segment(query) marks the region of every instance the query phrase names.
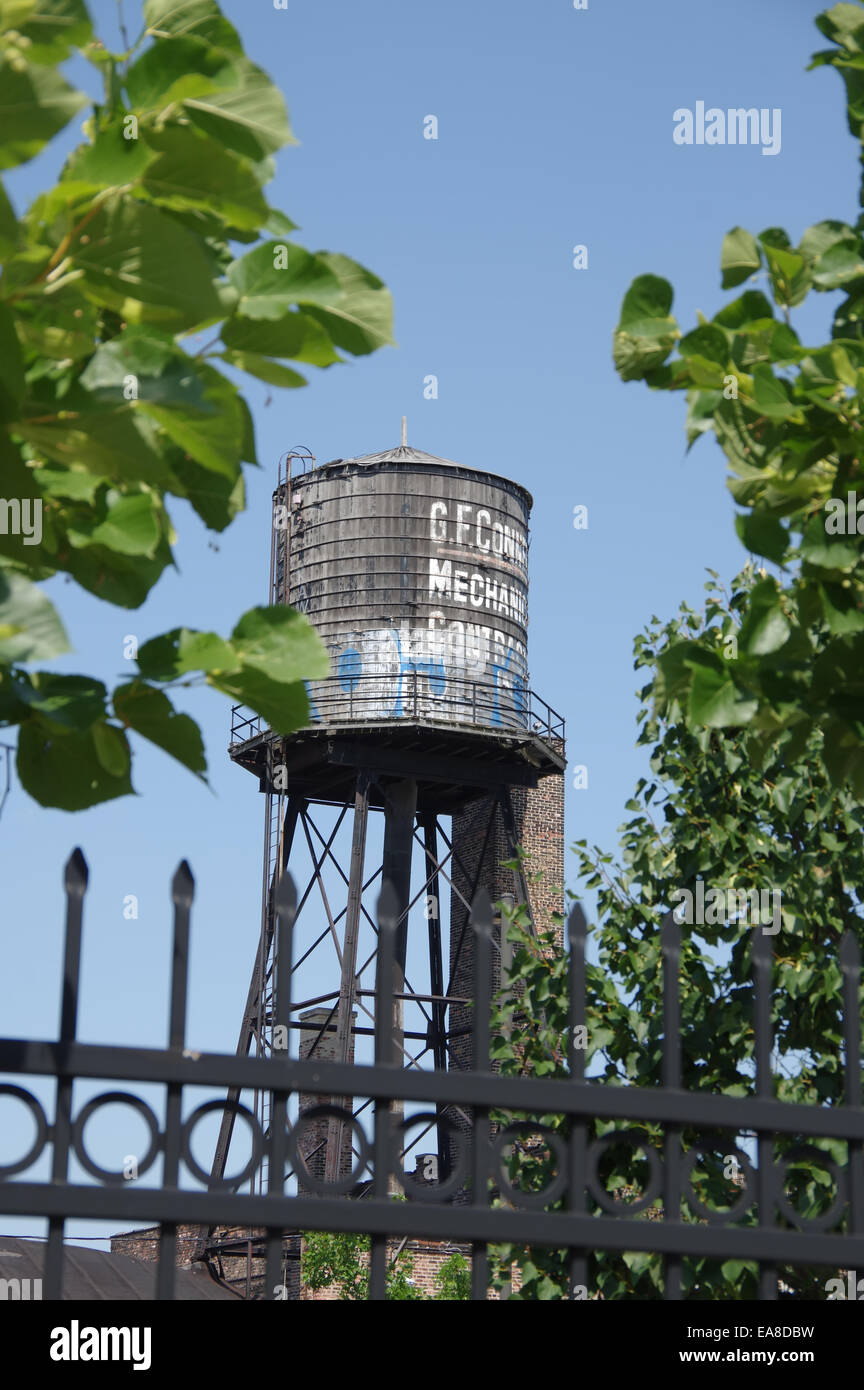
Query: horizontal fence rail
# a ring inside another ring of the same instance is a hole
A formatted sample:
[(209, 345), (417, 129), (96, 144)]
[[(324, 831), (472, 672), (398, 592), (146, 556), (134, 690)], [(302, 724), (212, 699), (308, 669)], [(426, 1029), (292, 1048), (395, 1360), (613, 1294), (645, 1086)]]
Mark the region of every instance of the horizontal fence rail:
[[(23, 1084), (0, 1083), (0, 1094), (24, 1105), (36, 1132), (30, 1150), (0, 1167), (0, 1207), (9, 1214), (48, 1218), (45, 1297), (60, 1298), (65, 1220), (72, 1217), (157, 1222), (161, 1228), (156, 1297), (173, 1298), (178, 1225), (192, 1223), (255, 1227), (266, 1231), (266, 1289), (279, 1286), (284, 1233), (299, 1230), (358, 1232), (371, 1236), (369, 1298), (386, 1298), (387, 1239), (411, 1237), (470, 1242), (473, 1300), (487, 1298), (489, 1246), (498, 1243), (540, 1245), (568, 1251), (571, 1297), (584, 1296), (589, 1255), (596, 1251), (648, 1251), (664, 1255), (664, 1298), (681, 1299), (681, 1260), (701, 1257), (758, 1261), (760, 1299), (778, 1297), (777, 1265), (864, 1267), (864, 1112), (861, 1105), (860, 953), (851, 932), (842, 939), (845, 1104), (821, 1107), (780, 1102), (772, 1097), (771, 979), (773, 939), (758, 928), (752, 934), (755, 1094), (738, 1097), (682, 1090), (679, 991), (680, 927), (670, 913), (660, 928), (664, 982), (662, 1086), (613, 1086), (585, 1078), (585, 1051), (575, 1043), (586, 1024), (585, 977), (586, 921), (579, 906), (568, 917), (568, 1075), (559, 1079), (500, 1075), (490, 1063), (494, 920), (492, 904), (482, 890), (474, 902), (473, 1070), (460, 1072), (406, 1070), (394, 1060), (393, 999), (397, 992), (397, 898), (387, 883), (379, 900), (374, 1063), (193, 1053), (185, 1043), (192, 876), (184, 860), (173, 879), (174, 931), (167, 1048), (111, 1047), (76, 1041), (86, 863), (78, 850), (66, 866), (66, 925), (60, 1029), (57, 1041), (0, 1038), (0, 1072), (55, 1080), (53, 1114)], [(405, 1126), (436, 1118), (436, 1108), (451, 1104), (471, 1113), (470, 1129), (458, 1134), (453, 1171), (441, 1186), (419, 1184), (403, 1168)], [(148, 1129), (148, 1149), (138, 1163), (136, 1184), (97, 1163), (86, 1148), (86, 1125), (103, 1107), (120, 1102), (132, 1107)], [(204, 1117), (227, 1110), (248, 1129), (251, 1153), (242, 1171), (213, 1180), (193, 1155), (194, 1130)], [(305, 1125), (335, 1115), (351, 1130), (355, 1155), (352, 1176), (328, 1182), (308, 1171), (301, 1142)], [(276, 1025), (289, 1024), (296, 892), (287, 873), (276, 888)], [(729, 1209), (712, 1209), (700, 1198), (694, 1176), (700, 1154), (733, 1153), (741, 1178)], [(819, 1216), (803, 1218), (786, 1192), (791, 1168), (804, 1157), (830, 1172), (834, 1197)], [(544, 1191), (524, 1189), (512, 1180), (506, 1152), (527, 1130), (554, 1154), (554, 1171)], [(636, 1201), (607, 1190), (600, 1171), (611, 1145), (628, 1145), (645, 1156), (649, 1177)], [(209, 1100), (184, 1114), (185, 1088), (216, 1087), (269, 1092), (271, 1123), (265, 1133), (253, 1112), (238, 1101)], [(367, 1096), (373, 1108), (369, 1133), (345, 1105), (318, 1104), (290, 1122), (288, 1101), (300, 1093), (333, 1098)], [(115, 1086), (75, 1109), (74, 1081), (99, 1078)], [(269, 1191), (252, 1195), (237, 1191), (266, 1156)], [(164, 1084), (162, 1113), (123, 1085)], [(395, 1100), (426, 1107), (396, 1127), (390, 1110)], [(72, 1154), (95, 1181), (89, 1185), (68, 1180)], [(846, 1162), (812, 1145), (827, 1138), (846, 1145)], [(659, 1147), (632, 1125), (647, 1123), (663, 1128)], [(48, 1155), (50, 1181), (27, 1176)], [(591, 1138), (595, 1121), (626, 1126)], [(564, 1131), (540, 1122), (551, 1115), (569, 1117)], [(161, 1182), (148, 1187), (140, 1180), (161, 1164)], [(368, 1185), (361, 1201), (343, 1195), (361, 1181)], [(409, 1201), (395, 1204), (390, 1196), (394, 1179)], [(497, 1112), (515, 1115), (511, 1123), (489, 1120)], [(755, 1161), (741, 1146), (751, 1135)], [(784, 1152), (784, 1137), (799, 1141)], [(285, 1191), (293, 1177), (301, 1190)]]

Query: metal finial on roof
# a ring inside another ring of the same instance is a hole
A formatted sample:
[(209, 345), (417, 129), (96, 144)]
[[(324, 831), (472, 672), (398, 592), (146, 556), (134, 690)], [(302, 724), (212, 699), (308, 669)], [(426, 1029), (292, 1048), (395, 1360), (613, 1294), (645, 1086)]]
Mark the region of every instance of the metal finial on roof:
[(407, 446), (407, 417), (403, 415), (402, 420), (401, 443), (403, 448)]

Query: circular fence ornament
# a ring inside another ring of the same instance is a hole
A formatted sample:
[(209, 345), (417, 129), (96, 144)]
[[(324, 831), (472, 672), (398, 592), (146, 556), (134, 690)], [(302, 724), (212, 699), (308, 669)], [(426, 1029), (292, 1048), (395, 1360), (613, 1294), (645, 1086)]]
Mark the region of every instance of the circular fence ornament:
[[(623, 1213), (635, 1214), (646, 1209), (660, 1196), (662, 1185), (662, 1166), (658, 1150), (648, 1143), (644, 1134), (633, 1128), (609, 1133), (594, 1141), (588, 1150), (588, 1190), (604, 1211), (616, 1215)], [(649, 1183), (643, 1195), (634, 1202), (625, 1202), (614, 1199), (599, 1181), (599, 1163), (608, 1149), (619, 1143), (629, 1144), (643, 1151), (649, 1166)]]
[(40, 1103), (32, 1094), (25, 1089), (12, 1084), (2, 1083), (0, 1087), (0, 1097), (6, 1095), (18, 1100), (28, 1109), (35, 1122), (36, 1128), (36, 1135), (30, 1149), (22, 1158), (10, 1164), (0, 1164), (0, 1179), (4, 1179), (28, 1168), (40, 1157), (48, 1138), (49, 1130), (47, 1119)]
[[(371, 1151), (364, 1131), (351, 1111), (335, 1105), (322, 1103), (312, 1106), (301, 1114), (287, 1138), (287, 1152), (289, 1161), (302, 1185), (321, 1195), (341, 1195), (352, 1190), (370, 1164)], [(349, 1175), (334, 1181), (320, 1180), (309, 1171), (306, 1160), (299, 1150), (299, 1138), (307, 1124), (324, 1119), (337, 1119), (350, 1127), (357, 1141), (352, 1143), (352, 1150), (357, 1147), (356, 1164)]]
[[(258, 1167), (264, 1148), (263, 1134), (255, 1116), (244, 1104), (227, 1099), (206, 1102), (195, 1109), (184, 1122), (181, 1133), (181, 1149), (183, 1160), (189, 1171), (211, 1189), (221, 1190), (236, 1189), (249, 1179)], [(245, 1165), (238, 1174), (218, 1179), (213, 1177), (199, 1165), (191, 1150), (192, 1133), (199, 1121), (207, 1114), (226, 1111), (243, 1118), (249, 1127), (252, 1141), (252, 1151)]]
[[(685, 1199), (692, 1212), (712, 1224), (722, 1224), (738, 1220), (752, 1204), (755, 1196), (752, 1190), (754, 1171), (747, 1155), (735, 1145), (730, 1145), (728, 1140), (715, 1141), (706, 1136), (691, 1147), (683, 1157), (683, 1173), (689, 1190), (685, 1193)], [(709, 1152), (718, 1152), (725, 1149), (725, 1156), (733, 1157), (737, 1168), (744, 1173), (744, 1184), (740, 1195), (728, 1208), (720, 1209), (708, 1206), (696, 1193), (693, 1177), (693, 1170), (699, 1158)]]
[[(847, 1200), (847, 1185), (845, 1172), (828, 1154), (812, 1145), (804, 1144), (794, 1147), (776, 1160), (778, 1175), (777, 1203), (784, 1216), (800, 1231), (824, 1232), (836, 1223)], [(785, 1191), (789, 1166), (802, 1162), (812, 1163), (830, 1172), (835, 1185), (835, 1195), (828, 1209), (820, 1215), (813, 1217), (804, 1217), (795, 1209)]]
[(146, 1154), (137, 1164), (137, 1176), (141, 1175), (150, 1168), (161, 1150), (161, 1136), (158, 1121), (153, 1111), (141, 1098), (122, 1091), (112, 1091), (100, 1094), (85, 1103), (75, 1120), (72, 1132), (72, 1146), (77, 1158), (88, 1173), (109, 1185), (118, 1185), (128, 1181), (125, 1172), (105, 1169), (94, 1161), (87, 1151), (84, 1140), (84, 1132), (86, 1125), (93, 1115), (106, 1106), (116, 1104), (128, 1106), (143, 1119), (149, 1134), (149, 1144)]
[[(469, 1177), (469, 1149), (464, 1132), (448, 1116), (439, 1116), (434, 1112), (422, 1112), (403, 1120), (394, 1130), (391, 1137), (390, 1171), (397, 1179), (407, 1195), (420, 1201), (437, 1202), (447, 1200)], [(439, 1132), (445, 1131), (456, 1139), (456, 1146), (459, 1158), (446, 1182), (421, 1183), (405, 1171), (403, 1163), (403, 1140), (410, 1129), (422, 1123), (429, 1125), (438, 1124)]]
[[(567, 1151), (563, 1138), (547, 1126), (529, 1121), (511, 1123), (495, 1137), (491, 1145), (501, 1189), (516, 1206), (531, 1209), (542, 1209), (562, 1195), (567, 1183)], [(544, 1143), (553, 1151), (556, 1161), (557, 1171), (552, 1181), (538, 1192), (514, 1186), (505, 1167), (504, 1149), (521, 1135), (539, 1135)]]

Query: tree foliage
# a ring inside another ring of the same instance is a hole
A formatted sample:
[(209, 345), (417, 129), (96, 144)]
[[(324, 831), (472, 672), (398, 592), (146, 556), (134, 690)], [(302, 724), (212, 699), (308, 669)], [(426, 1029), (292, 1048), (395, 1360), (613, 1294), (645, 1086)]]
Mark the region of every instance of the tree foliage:
[(306, 619), (289, 609), (255, 608), (240, 618), (228, 638), (179, 627), (142, 645), (135, 674), (111, 692), (94, 677), (57, 675), (35, 667), (70, 649), (61, 618), (38, 583), (60, 573), (108, 603), (137, 609), (175, 557), (168, 498), (186, 499), (210, 531), (224, 531), (244, 505), (243, 465), (257, 463), (251, 413), (233, 378), (237, 371), (290, 390), (306, 383), (294, 364), (325, 368), (349, 354), (367, 354), (391, 340), (391, 298), (379, 278), (341, 254), (307, 251), (289, 239), (296, 225), (265, 198), (277, 150), (293, 141), (282, 94), (244, 53), (239, 37), (214, 0), (145, 0), (141, 36), (122, 53), (111, 53), (94, 34), (84, 0), (0, 0), (0, 169), (11, 169), (37, 156), (89, 101), (66, 81), (59, 67), (77, 53), (101, 71), (105, 91), (84, 122), (85, 139), (66, 160), (59, 180), (20, 212), (0, 186), (0, 476), (0, 723), (19, 728), (17, 767), (22, 786), (42, 804), (76, 810), (131, 792), (129, 731), (149, 739), (203, 778), (207, 769), (200, 732), (191, 717), (176, 712), (162, 686), (200, 680), (258, 711), (280, 733), (299, 727), (308, 713), (303, 680), (328, 674), (327, 653)]
[[(340, 1301), (366, 1301), (369, 1295), (369, 1257), (371, 1242), (368, 1236), (346, 1233), (317, 1232), (304, 1235), (301, 1262), (301, 1275), (303, 1287), (314, 1291), (335, 1290)], [(464, 1257), (458, 1250), (444, 1260), (434, 1276), (435, 1295), (427, 1295), (414, 1283), (414, 1261), (410, 1254), (400, 1251), (389, 1261), (386, 1280), (387, 1299), (397, 1301), (464, 1301), (470, 1297), (470, 1270)]]
[[(794, 243), (784, 228), (770, 227), (755, 235), (738, 225), (727, 234), (721, 250), (721, 284), (737, 294), (709, 320), (700, 314), (696, 325), (683, 335), (672, 315), (673, 288), (664, 278), (641, 275), (626, 293), (614, 342), (614, 362), (623, 381), (642, 380), (655, 390), (687, 392), (687, 447), (711, 431), (728, 459), (732, 497), (741, 509), (734, 522), (748, 551), (779, 567), (779, 578), (766, 575), (750, 594), (735, 648), (718, 648), (711, 634), (670, 647), (663, 657), (663, 681), (681, 700), (691, 729), (746, 729), (746, 757), (758, 761), (782, 748), (791, 767), (815, 730), (822, 732), (822, 756), (833, 785), (849, 784), (864, 799), (864, 471), (861, 456), (862, 404), (864, 397), (864, 214), (852, 226), (836, 218), (816, 222)], [(815, 55), (812, 66), (834, 66), (846, 84), (849, 129), (864, 143), (864, 5), (857, 0), (837, 5), (815, 21), (833, 47)], [(792, 312), (812, 294), (827, 293), (837, 297), (830, 340), (813, 347), (800, 342)]]
[[(683, 700), (666, 684), (665, 659), (682, 642), (722, 643), (746, 621), (761, 579), (749, 565), (726, 594), (712, 577), (702, 613), (683, 605), (678, 617), (663, 625), (656, 618), (635, 643), (636, 667), (651, 673), (640, 693), (639, 743), (651, 749), (651, 778), (639, 780), (616, 856), (582, 841), (575, 846), (581, 883), (597, 892), (596, 963), (587, 966), (587, 1063), (590, 1076), (609, 1085), (661, 1085), (662, 995), (660, 924), (683, 888), (756, 889), (782, 894), (774, 943), (773, 1008), (775, 1096), (783, 1100), (822, 1106), (843, 1104), (840, 935), (850, 927), (864, 946), (859, 888), (864, 872), (864, 812), (850, 787), (834, 787), (823, 763), (820, 731), (813, 728), (793, 767), (781, 749), (757, 768), (748, 757), (746, 729), (691, 729)], [(705, 922), (683, 925), (680, 964), (682, 1083), (686, 1090), (743, 1096), (754, 1092), (753, 997), (750, 949), (755, 925), (728, 904), (726, 910), (704, 914)], [(554, 944), (554, 932), (532, 938), (516, 919), (514, 969), (497, 1008), (494, 1053), (505, 1073), (566, 1076), (567, 958)], [(657, 1298), (662, 1294), (660, 1257), (643, 1254), (600, 1255), (592, 1263), (589, 1296)], [(739, 1261), (686, 1260), (683, 1281), (687, 1297), (717, 1299), (756, 1298), (756, 1266)], [(503, 1281), (509, 1261), (518, 1259), (525, 1279), (520, 1298), (566, 1298), (566, 1259), (563, 1250), (500, 1251)], [(738, 1194), (727, 1159), (740, 1136), (719, 1137), (697, 1163), (696, 1193), (710, 1208), (725, 1209)], [(790, 1166), (786, 1192), (802, 1216), (824, 1212), (834, 1188), (831, 1177), (815, 1158)], [(624, 1144), (612, 1148), (602, 1175), (607, 1190), (628, 1202), (644, 1188), (645, 1160)], [(520, 1186), (544, 1186), (554, 1172), (555, 1157), (541, 1146), (525, 1145), (513, 1152), (510, 1178)], [(782, 1270), (783, 1283), (798, 1298), (824, 1298), (824, 1282), (835, 1270)], [(815, 1140), (814, 1147), (845, 1165), (845, 1144)], [(627, 1122), (657, 1147), (662, 1137), (658, 1126)], [(560, 1116), (531, 1116), (566, 1134), (568, 1120)], [(685, 1150), (702, 1142), (696, 1131), (684, 1129)], [(593, 1138), (624, 1125), (594, 1122)], [(759, 920), (775, 931), (773, 910)], [(792, 1142), (776, 1138), (778, 1155)], [(684, 1206), (681, 1220), (700, 1219)]]

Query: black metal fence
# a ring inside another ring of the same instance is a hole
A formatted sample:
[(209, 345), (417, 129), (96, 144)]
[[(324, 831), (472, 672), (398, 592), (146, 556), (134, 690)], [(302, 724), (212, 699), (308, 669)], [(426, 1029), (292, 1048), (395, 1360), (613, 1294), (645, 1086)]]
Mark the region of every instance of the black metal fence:
[[(742, 1098), (682, 1090), (678, 972), (681, 930), (670, 915), (661, 926), (664, 987), (662, 1087), (611, 1086), (585, 1078), (585, 1050), (576, 1044), (585, 1025), (585, 919), (577, 907), (569, 917), (569, 1078), (550, 1079), (495, 1075), (489, 1062), (493, 915), (487, 896), (477, 897), (472, 923), (476, 936), (472, 1071), (407, 1071), (395, 1062), (392, 1035), (396, 917), (393, 895), (385, 888), (379, 907), (375, 1053), (373, 1065), (194, 1053), (186, 1050), (187, 969), (193, 878), (185, 861), (173, 879), (174, 932), (168, 1048), (112, 1047), (81, 1043), (76, 1039), (85, 861), (77, 850), (66, 865), (67, 912), (60, 1029), (57, 1041), (0, 1039), (0, 1072), (54, 1079), (56, 1090), (53, 1118), (25, 1086), (0, 1084), (0, 1095), (17, 1098), (33, 1116), (37, 1135), (28, 1153), (0, 1168), (0, 1208), (8, 1214), (49, 1218), (44, 1296), (56, 1300), (62, 1288), (64, 1228), (70, 1217), (159, 1223), (161, 1230), (156, 1297), (173, 1297), (178, 1225), (243, 1226), (266, 1230), (266, 1289), (281, 1285), (283, 1235), (287, 1230), (346, 1231), (371, 1235), (369, 1298), (386, 1298), (387, 1238), (421, 1237), (470, 1243), (472, 1299), (487, 1298), (489, 1244), (529, 1244), (567, 1250), (571, 1297), (587, 1287), (590, 1252), (659, 1252), (664, 1258), (664, 1298), (680, 1300), (682, 1259), (705, 1257), (759, 1262), (761, 1299), (778, 1297), (777, 1266), (864, 1267), (864, 1112), (861, 1105), (860, 955), (851, 933), (842, 942), (845, 1085), (844, 1105), (823, 1107), (784, 1103), (773, 1098), (771, 1014), (772, 938), (757, 929), (753, 936), (755, 1063), (754, 1095)], [(355, 1178), (371, 1173), (371, 1188), (360, 1202), (345, 1199), (345, 1184), (320, 1181), (306, 1168), (288, 1112), (290, 1097), (302, 1093), (372, 1098), (372, 1132), (368, 1137), (348, 1110), (339, 1112), (355, 1133)], [(472, 1121), (447, 1184), (421, 1188), (402, 1169), (402, 1137), (392, 1123), (391, 1102), (399, 1100), (424, 1106), (432, 1119), (441, 1105), (467, 1109)], [(151, 1139), (134, 1185), (93, 1161), (84, 1142), (85, 1124), (103, 1106), (121, 1101), (142, 1115)], [(755, 1135), (755, 1163), (739, 1148), (740, 1190), (732, 1208), (718, 1212), (704, 1205), (693, 1182), (698, 1143), (682, 1144), (682, 1130), (705, 1134), (705, 1149), (716, 1150), (718, 1132)], [(244, 1171), (215, 1184), (192, 1155), (192, 1137), (199, 1120), (228, 1104), (250, 1128), (251, 1152)], [(555, 1154), (555, 1174), (545, 1191), (522, 1190), (512, 1182), (504, 1152), (520, 1131), (491, 1127), (490, 1111), (537, 1115), (529, 1124)], [(799, 1216), (785, 1190), (789, 1167), (807, 1153), (832, 1173), (834, 1199), (817, 1218)], [(651, 1175), (639, 1199), (630, 1203), (603, 1183), (599, 1172), (610, 1145), (629, 1142), (644, 1151)], [(277, 889), (277, 1025), (289, 1023), (295, 894), (287, 874)], [(184, 1115), (184, 1092), (197, 1087), (267, 1090), (271, 1099), (268, 1133), (239, 1101), (210, 1100)], [(166, 1088), (162, 1117), (131, 1090), (113, 1088), (73, 1111), (73, 1083), (97, 1077), (123, 1087), (159, 1082)], [(591, 1139), (594, 1121), (661, 1125), (662, 1149), (647, 1143), (644, 1132), (618, 1129)], [(841, 1164), (820, 1148), (786, 1147), (789, 1137), (842, 1140), (847, 1160)], [(236, 1192), (264, 1156), (268, 1163), (269, 1190), (261, 1196)], [(67, 1167), (72, 1153), (97, 1182), (70, 1182)], [(544, 1129), (539, 1116), (569, 1116), (566, 1132)], [(48, 1151), (50, 1181), (26, 1176)], [(139, 1180), (162, 1159), (161, 1182), (148, 1187)], [(410, 1200), (395, 1204), (389, 1196), (394, 1176)], [(285, 1190), (293, 1175), (301, 1184), (297, 1194)], [(210, 1188), (180, 1186), (191, 1177)], [(652, 1206), (657, 1220), (639, 1219)], [(496, 1189), (506, 1204), (491, 1205)]]

